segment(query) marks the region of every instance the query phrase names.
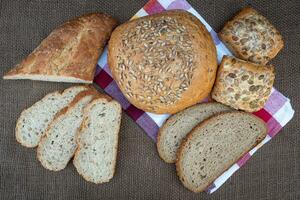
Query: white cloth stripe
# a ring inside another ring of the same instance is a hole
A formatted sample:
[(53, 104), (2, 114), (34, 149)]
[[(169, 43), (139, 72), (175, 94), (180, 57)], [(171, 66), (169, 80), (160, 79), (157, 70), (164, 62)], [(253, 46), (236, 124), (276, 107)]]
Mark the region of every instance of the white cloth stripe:
[(240, 167), (236, 164), (233, 165), (219, 177), (214, 181), (214, 183), (216, 187), (210, 190), (210, 194), (214, 192), (221, 186), (226, 182), (226, 180), (230, 178)]
[(166, 9), (174, 0), (159, 0), (157, 1), (161, 4), (159, 5), (163, 5), (161, 6)]
[(292, 118), (295, 112), (292, 108), (290, 102), (291, 101), (286, 101), (285, 103), (273, 116), (280, 124), (282, 127), (286, 125)]

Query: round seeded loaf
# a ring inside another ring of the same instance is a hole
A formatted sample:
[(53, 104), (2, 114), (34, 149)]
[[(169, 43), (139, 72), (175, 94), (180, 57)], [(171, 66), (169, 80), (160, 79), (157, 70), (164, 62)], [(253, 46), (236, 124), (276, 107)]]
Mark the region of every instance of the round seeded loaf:
[(197, 18), (185, 11), (175, 10), (144, 17), (130, 21), (116, 28), (111, 37), (108, 49), (108, 62), (114, 78), (123, 93), (130, 102), (137, 107), (143, 110), (155, 113), (175, 113), (185, 108), (195, 104), (207, 97), (211, 90), (216, 76), (217, 64), (216, 49), (212, 39), (209, 33), (201, 22)]

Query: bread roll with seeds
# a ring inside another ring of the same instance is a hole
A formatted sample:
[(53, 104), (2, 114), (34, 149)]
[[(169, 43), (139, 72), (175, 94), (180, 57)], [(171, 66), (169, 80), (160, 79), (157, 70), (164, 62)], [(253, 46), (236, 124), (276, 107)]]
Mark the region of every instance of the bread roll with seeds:
[(275, 76), (274, 67), (271, 65), (266, 66), (260, 65), (245, 61), (232, 57), (224, 56), (218, 70), (216, 81), (212, 93), (212, 98), (217, 101), (232, 107), (236, 109), (244, 110), (250, 112), (254, 112), (259, 110), (263, 108), (270, 95), (272, 87), (274, 82)]
[(251, 7), (247, 7), (242, 10), (231, 20), (227, 22), (222, 30), (218, 34), (220, 38), (235, 55), (237, 57), (241, 59), (246, 60), (260, 64), (265, 64), (277, 55), (279, 51), (283, 48), (284, 44), (282, 37), (276, 28), (263, 16)]
[(115, 29), (109, 42), (108, 53), (108, 62), (114, 78), (123, 93), (132, 104), (143, 110), (155, 113), (175, 113), (183, 109), (199, 102), (209, 95), (214, 82), (217, 68), (216, 48), (210, 35), (203, 24), (194, 16), (186, 11), (178, 10), (173, 10), (136, 19), (123, 24)]
[(176, 171), (183, 185), (190, 190), (194, 192), (202, 192), (217, 178), (240, 158), (258, 144), (266, 137), (267, 131), (266, 123), (259, 118), (252, 114), (238, 111), (234, 111), (216, 115), (208, 119), (201, 123), (191, 131), (183, 142), (182, 142), (177, 154)]

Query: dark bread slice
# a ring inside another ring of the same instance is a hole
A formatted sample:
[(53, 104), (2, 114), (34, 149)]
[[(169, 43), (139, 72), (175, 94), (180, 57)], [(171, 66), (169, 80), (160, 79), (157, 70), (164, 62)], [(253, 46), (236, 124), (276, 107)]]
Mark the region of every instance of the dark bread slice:
[(253, 114), (237, 111), (219, 114), (208, 119), (201, 123), (191, 131), (181, 145), (177, 155), (178, 159), (176, 163), (176, 168), (178, 176), (185, 187), (194, 192), (202, 192), (218, 177), (231, 166), (240, 158), (264, 139), (267, 133), (267, 128), (264, 122)]
[(209, 103), (203, 103), (195, 105), (173, 115), (167, 119), (167, 120), (160, 129), (158, 134), (157, 143), (157, 148), (159, 155), (165, 162), (170, 163), (176, 163), (176, 153), (180, 145), (183, 138), (198, 124), (204, 120), (218, 113), (222, 112), (231, 111), (232, 109), (220, 103), (214, 102)]

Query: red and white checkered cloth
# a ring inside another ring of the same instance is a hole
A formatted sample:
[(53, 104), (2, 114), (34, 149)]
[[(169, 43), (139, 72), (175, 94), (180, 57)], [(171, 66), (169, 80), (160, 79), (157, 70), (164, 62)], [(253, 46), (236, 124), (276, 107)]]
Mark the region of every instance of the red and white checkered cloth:
[[(237, 162), (233, 165), (211, 184), (207, 189), (207, 193), (212, 193), (218, 189), (231, 175), (247, 162), (248, 159), (264, 144), (271, 140), (291, 119), (293, 117), (294, 111), (291, 106), (289, 99), (273, 88), (271, 94), (271, 95), (264, 108), (254, 114), (264, 120), (268, 127), (268, 135), (263, 141), (246, 154)], [(98, 62), (95, 79), (94, 82), (102, 88), (111, 96), (115, 99), (120, 102), (124, 110), (140, 127), (144, 129), (147, 135), (155, 141), (159, 127), (160, 127), (169, 115), (159, 115), (142, 111), (129, 103), (122, 93), (113, 79), (107, 63), (107, 50), (106, 48)], [(198, 18), (206, 27), (212, 36), (217, 49), (218, 59), (219, 63), (224, 55), (231, 55), (230, 52), (219, 39), (217, 35), (197, 11), (193, 9), (189, 3), (184, 0), (150, 0), (147, 4), (132, 17), (132, 19), (165, 11), (165, 10), (178, 9), (187, 10)]]

